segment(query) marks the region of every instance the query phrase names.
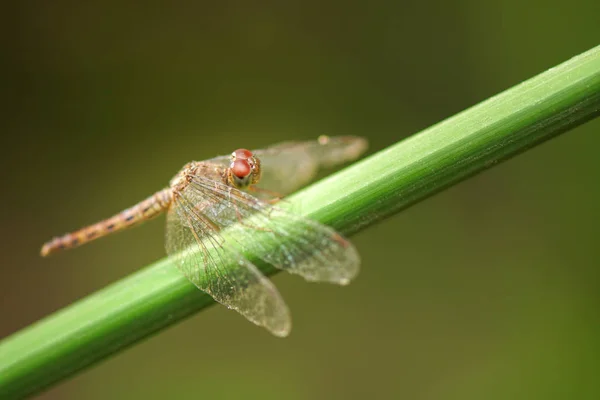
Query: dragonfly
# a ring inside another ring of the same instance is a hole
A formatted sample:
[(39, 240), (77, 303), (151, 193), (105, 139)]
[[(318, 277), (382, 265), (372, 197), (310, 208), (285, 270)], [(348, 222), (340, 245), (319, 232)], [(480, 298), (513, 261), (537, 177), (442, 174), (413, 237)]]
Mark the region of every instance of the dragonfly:
[(347, 285), (359, 272), (360, 260), (357, 250), (349, 241), (330, 227), (279, 206), (279, 200), (312, 181), (321, 169), (334, 167), (357, 159), (368, 148), (365, 138), (350, 136), (330, 137), (321, 135), (317, 140), (298, 142), (284, 142), (259, 150), (237, 149), (230, 154), (198, 162), (188, 162), (171, 180), (169, 186), (133, 206), (105, 220), (53, 239), (43, 245), (40, 255), (45, 256), (76, 247), (108, 235), (138, 225), (166, 212), (166, 252), (183, 275), (197, 287), (228, 308), (235, 310), (255, 324), (264, 327), (276, 336), (286, 337), (292, 328), (290, 311), (275, 286), (263, 275), (252, 261), (261, 260), (277, 268), (302, 277), (309, 281)]

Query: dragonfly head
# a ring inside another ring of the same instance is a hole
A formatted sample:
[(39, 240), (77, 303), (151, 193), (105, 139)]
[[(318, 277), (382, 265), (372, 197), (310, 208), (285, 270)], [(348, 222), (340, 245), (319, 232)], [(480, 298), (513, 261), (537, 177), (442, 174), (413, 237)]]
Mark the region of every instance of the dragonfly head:
[(259, 182), (261, 174), (260, 161), (252, 152), (246, 149), (238, 149), (231, 154), (231, 162), (227, 172), (228, 182), (234, 187), (240, 189), (244, 189), (251, 185)]

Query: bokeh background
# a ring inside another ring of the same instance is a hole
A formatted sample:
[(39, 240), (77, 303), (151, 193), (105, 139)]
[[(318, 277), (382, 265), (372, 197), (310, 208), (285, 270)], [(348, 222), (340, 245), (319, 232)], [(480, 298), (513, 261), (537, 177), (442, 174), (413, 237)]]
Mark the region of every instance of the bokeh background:
[[(2, 177), (0, 263), (0, 337), (4, 337), (164, 256), (163, 219), (50, 259), (39, 258), (39, 246), (49, 237), (106, 217), (161, 188), (184, 163), (226, 153), (237, 147), (257, 148), (286, 139), (309, 139), (321, 134), (353, 134), (368, 137), (375, 152), (598, 44), (598, 0), (511, 2), (458, 1), (286, 2), (154, 2), (139, 6), (113, 1), (15, 2), (5, 9), (3, 31)], [(600, 121), (592, 121), (359, 233), (352, 238), (364, 258), (361, 276), (346, 288), (309, 284), (281, 273), (273, 278), (292, 310), (295, 327), (289, 339), (277, 339), (220, 306), (209, 309), (113, 357), (40, 395), (44, 399), (172, 398), (325, 399), (335, 398), (492, 399), (598, 398), (599, 343), (599, 166)]]

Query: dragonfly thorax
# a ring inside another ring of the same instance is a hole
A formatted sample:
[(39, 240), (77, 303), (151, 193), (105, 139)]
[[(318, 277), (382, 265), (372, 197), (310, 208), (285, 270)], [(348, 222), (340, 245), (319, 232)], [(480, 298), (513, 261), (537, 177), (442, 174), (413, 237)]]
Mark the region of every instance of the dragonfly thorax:
[(181, 191), (188, 185), (192, 178), (197, 172), (198, 168), (198, 163), (194, 162), (187, 163), (170, 181), (169, 185), (173, 190), (177, 191)]

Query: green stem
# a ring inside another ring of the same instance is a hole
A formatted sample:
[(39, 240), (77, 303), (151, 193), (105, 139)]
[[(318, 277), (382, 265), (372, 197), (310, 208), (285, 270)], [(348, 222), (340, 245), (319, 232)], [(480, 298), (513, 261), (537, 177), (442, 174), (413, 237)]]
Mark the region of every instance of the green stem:
[[(298, 212), (330, 225), (347, 234), (356, 232), (453, 184), (597, 116), (600, 112), (600, 46), (591, 50), (417, 134), (291, 196), (289, 202)], [(48, 317), (0, 342), (0, 398), (20, 397), (37, 392), (212, 304), (212, 299), (192, 286), (168, 261), (164, 259)], [(265, 272), (273, 273), (265, 267)]]

